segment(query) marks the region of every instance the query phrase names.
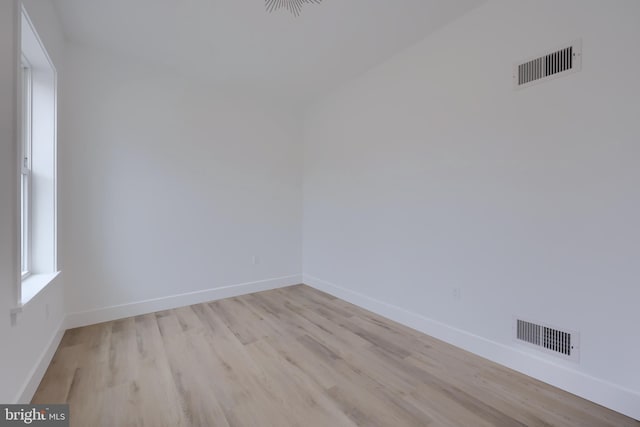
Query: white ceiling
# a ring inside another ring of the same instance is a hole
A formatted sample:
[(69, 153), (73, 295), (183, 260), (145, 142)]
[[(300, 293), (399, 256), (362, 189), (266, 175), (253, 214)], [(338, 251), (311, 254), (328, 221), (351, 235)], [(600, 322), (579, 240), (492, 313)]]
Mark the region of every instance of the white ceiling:
[(278, 94), (297, 101), (305, 101), (363, 72), (477, 6), (485, 0), (324, 0), (319, 4), (307, 4), (297, 18), (284, 9), (268, 14), (263, 0), (54, 0), (66, 37), (70, 42), (103, 49), (172, 68), (191, 76), (227, 86), (237, 85)]

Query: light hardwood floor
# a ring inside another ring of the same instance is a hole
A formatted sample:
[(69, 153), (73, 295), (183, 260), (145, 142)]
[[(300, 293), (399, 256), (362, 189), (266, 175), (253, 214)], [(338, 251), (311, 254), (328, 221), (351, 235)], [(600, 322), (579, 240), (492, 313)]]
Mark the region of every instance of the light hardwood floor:
[(503, 426), (555, 426), (604, 427), (640, 426), (638, 422), (466, 352), (303, 285), (290, 287), (109, 322), (67, 331), (32, 403), (70, 403), (71, 426), (306, 426), (440, 426), (463, 427)]

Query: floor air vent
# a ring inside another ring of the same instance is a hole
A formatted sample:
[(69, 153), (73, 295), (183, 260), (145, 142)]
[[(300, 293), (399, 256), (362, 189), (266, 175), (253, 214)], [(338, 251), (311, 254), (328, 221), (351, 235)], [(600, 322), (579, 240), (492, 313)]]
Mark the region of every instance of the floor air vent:
[(562, 48), (543, 55), (526, 60), (515, 65), (513, 77), (515, 88), (522, 88), (527, 87), (533, 84), (548, 80), (581, 70), (582, 47), (581, 41), (577, 41)]
[(531, 322), (519, 319), (516, 319), (516, 329), (515, 334), (518, 341), (526, 343), (546, 352), (577, 362), (579, 359), (579, 333), (567, 331), (545, 325)]

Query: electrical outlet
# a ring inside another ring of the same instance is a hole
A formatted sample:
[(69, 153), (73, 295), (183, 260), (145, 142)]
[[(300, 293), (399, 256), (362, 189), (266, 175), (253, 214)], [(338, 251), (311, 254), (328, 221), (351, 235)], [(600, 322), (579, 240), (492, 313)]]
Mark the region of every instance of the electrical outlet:
[(462, 293), (461, 288), (453, 288), (453, 296), (454, 300), (459, 301), (462, 299)]
[(255, 265), (259, 264), (260, 262), (259, 256), (255, 255), (252, 258), (252, 264)]

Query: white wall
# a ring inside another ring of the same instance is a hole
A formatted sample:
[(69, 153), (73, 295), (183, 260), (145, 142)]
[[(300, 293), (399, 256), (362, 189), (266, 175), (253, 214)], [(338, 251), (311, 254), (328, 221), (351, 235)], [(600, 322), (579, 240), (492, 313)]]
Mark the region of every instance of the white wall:
[[(610, 2), (576, 0), (523, 2), (493, 0), (324, 98), (309, 112), (305, 129), (304, 266), (305, 281), (405, 319), (428, 318), (437, 322), (415, 320), (416, 324), (430, 325), (457, 344), (640, 418), (640, 342), (637, 328), (640, 323), (640, 259), (640, 94), (638, 42), (640, 38), (640, 2), (629, 0)], [(512, 64), (581, 37), (584, 44), (582, 72), (519, 91), (512, 90)], [(582, 345), (579, 365), (515, 346), (511, 330), (514, 315), (581, 332)], [(452, 295), (454, 287), (461, 288), (462, 298), (457, 302)]]
[[(11, 322), (9, 313), (16, 305), (15, 287), (19, 280), (19, 246), (18, 233), (19, 227), (17, 197), (18, 186), (17, 149), (16, 88), (18, 84), (18, 70), (20, 62), (20, 41), (19, 37), (20, 1), (2, 1), (0, 5), (0, 64), (0, 128), (1, 132), (0, 157), (0, 313), (0, 339), (2, 343), (0, 351), (0, 402), (12, 402), (29, 400), (43, 373), (41, 367), (46, 367), (60, 336), (60, 327), (64, 316), (63, 287), (60, 277), (29, 303), (17, 317), (15, 325)], [(50, 3), (37, 0), (24, 0), (25, 7), (59, 73), (62, 73), (62, 37)]]
[[(137, 61), (69, 45), (66, 58), (68, 71), (63, 81), (62, 127), (59, 156), (63, 186), (61, 194), (61, 222), (65, 233), (61, 240), (68, 289), (67, 310), (72, 313), (98, 310), (75, 319), (71, 324), (80, 324), (111, 317), (100, 315), (101, 309), (187, 293), (279, 278), (273, 284), (299, 283), (301, 279), (301, 214), (302, 208), (301, 127), (296, 115), (278, 105), (238, 93), (228, 94)], [(161, 305), (134, 305), (131, 312), (157, 310)], [(110, 309), (101, 313), (123, 314)], [(181, 306), (185, 300), (169, 300)], [(253, 265), (253, 256), (257, 256), (259, 263)]]

